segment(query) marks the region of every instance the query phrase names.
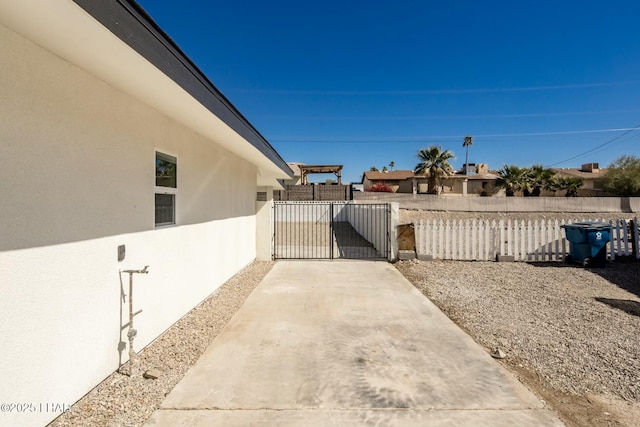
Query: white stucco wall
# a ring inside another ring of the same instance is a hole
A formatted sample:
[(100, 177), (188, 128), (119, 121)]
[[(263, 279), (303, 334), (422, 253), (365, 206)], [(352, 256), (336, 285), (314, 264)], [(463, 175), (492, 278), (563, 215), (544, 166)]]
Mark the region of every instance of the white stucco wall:
[[(256, 257), (256, 167), (214, 143), (5, 28), (0, 28), (0, 156), (0, 282), (2, 286), (0, 337), (3, 347), (0, 402), (33, 403), (55, 402), (72, 404), (127, 359), (127, 350), (118, 351), (120, 341), (127, 341), (125, 329), (121, 334), (120, 327), (128, 321), (128, 302), (121, 299), (121, 284), (128, 295), (128, 275), (118, 272), (150, 265), (150, 275), (135, 276), (134, 309), (143, 311), (134, 319), (138, 334), (133, 347), (141, 349)], [(155, 149), (178, 157), (177, 225), (160, 229), (154, 227)], [(56, 413), (0, 413), (0, 425), (40, 426), (55, 418)], [(118, 263), (117, 246), (126, 244), (126, 259)]]
[(260, 201), (256, 201), (256, 259), (262, 261), (268, 261), (272, 260), (273, 239), (273, 221), (272, 217), (273, 203), (273, 187), (258, 187), (258, 192), (262, 192), (266, 194), (266, 200)]

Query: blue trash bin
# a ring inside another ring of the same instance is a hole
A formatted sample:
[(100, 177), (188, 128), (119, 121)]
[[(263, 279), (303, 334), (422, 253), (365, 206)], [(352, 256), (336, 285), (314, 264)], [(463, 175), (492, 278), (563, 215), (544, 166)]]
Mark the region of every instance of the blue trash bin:
[(586, 222), (570, 224), (561, 226), (565, 231), (566, 237), (570, 244), (570, 254), (565, 257), (565, 262), (579, 262), (584, 266), (605, 267), (607, 258), (606, 247), (611, 238), (612, 226), (606, 223), (591, 221)]

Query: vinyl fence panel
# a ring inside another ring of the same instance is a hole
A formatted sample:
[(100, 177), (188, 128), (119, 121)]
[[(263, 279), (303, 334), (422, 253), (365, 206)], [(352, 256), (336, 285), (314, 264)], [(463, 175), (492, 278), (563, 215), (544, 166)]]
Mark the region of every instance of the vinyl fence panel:
[[(496, 255), (512, 255), (516, 261), (563, 261), (571, 245), (566, 239), (562, 225), (586, 221), (585, 219), (555, 220), (511, 220), (489, 221), (480, 219), (466, 220), (429, 220), (421, 220), (415, 227), (417, 252), (421, 255), (430, 255), (433, 259), (486, 261), (495, 259)], [(623, 220), (607, 221), (612, 226), (611, 240), (607, 247), (608, 258), (614, 260), (616, 256), (634, 256), (640, 260), (640, 233), (637, 217), (630, 222)]]

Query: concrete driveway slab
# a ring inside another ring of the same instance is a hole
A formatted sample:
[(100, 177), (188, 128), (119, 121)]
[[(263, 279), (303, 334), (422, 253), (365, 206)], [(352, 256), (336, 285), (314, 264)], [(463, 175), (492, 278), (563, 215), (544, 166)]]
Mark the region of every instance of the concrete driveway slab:
[(294, 410), (280, 411), (258, 410), (195, 410), (191, 411), (177, 410), (164, 410), (155, 412), (147, 426), (173, 426), (206, 427), (215, 426), (236, 427), (259, 426), (296, 427), (302, 426), (325, 427), (333, 426), (348, 427), (371, 426), (399, 427), (502, 427), (555, 426), (563, 426), (551, 412), (538, 410), (482, 410), (478, 411), (460, 410), (453, 411), (439, 410), (424, 411), (420, 410), (354, 410)]
[(148, 421), (148, 426), (205, 425), (276, 425), (280, 426), (369, 425), (411, 426), (416, 425), (483, 425), (558, 426), (563, 425), (540, 401), (417, 290), (391, 265), (385, 262), (345, 261), (296, 261), (278, 263), (251, 295), (236, 315)]

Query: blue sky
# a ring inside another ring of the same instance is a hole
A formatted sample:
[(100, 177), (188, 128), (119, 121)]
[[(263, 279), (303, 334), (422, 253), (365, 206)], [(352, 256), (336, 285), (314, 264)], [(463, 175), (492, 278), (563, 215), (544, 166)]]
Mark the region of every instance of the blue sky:
[(395, 169), (414, 169), (417, 149), (436, 144), (454, 152), (456, 169), (464, 163), (463, 137), (468, 134), (475, 137), (468, 161), (487, 164), (494, 170), (506, 164), (526, 166), (536, 163), (556, 167), (578, 167), (583, 163), (598, 162), (604, 167), (622, 154), (640, 155), (640, 4), (637, 0), (616, 1), (542, 1), (530, 2), (480, 0), (438, 1), (425, 0), (365, 1), (193, 1), (143, 0), (138, 2), (286, 160), (314, 164), (344, 164), (343, 180), (359, 182), (363, 171), (395, 162)]

